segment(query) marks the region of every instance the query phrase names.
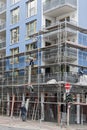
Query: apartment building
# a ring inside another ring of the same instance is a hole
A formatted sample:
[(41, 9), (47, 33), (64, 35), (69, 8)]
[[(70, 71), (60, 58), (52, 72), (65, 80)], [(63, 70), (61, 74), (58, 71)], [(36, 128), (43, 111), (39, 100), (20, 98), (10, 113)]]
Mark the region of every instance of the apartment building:
[[(79, 29), (75, 30), (74, 26), (79, 26), (85, 28), (87, 27), (86, 23), (82, 22), (85, 20), (85, 17), (82, 15), (86, 12), (82, 11), (87, 8), (81, 0), (78, 1), (74, 0), (46, 0), (43, 5), (43, 22), (45, 27), (45, 31), (47, 31), (47, 33), (43, 35), (44, 42), (43, 46), (52, 46), (51, 48), (43, 52), (44, 57), (43, 60), (44, 60), (45, 68), (45, 74), (49, 75), (50, 79), (56, 79), (56, 81), (67, 81), (73, 83), (80, 82), (76, 80), (80, 79), (75, 75), (79, 75), (75, 73), (78, 73), (80, 70), (82, 65), (83, 66), (87, 66), (86, 58), (87, 56), (87, 52), (79, 48), (79, 44), (82, 45), (87, 45), (86, 38), (87, 40), (87, 36), (83, 31), (79, 31)], [(74, 117), (69, 121), (72, 122), (81, 123), (81, 118), (83, 121), (87, 119), (86, 118), (84, 114), (83, 114), (84, 118), (85, 119), (82, 119), (80, 111), (84, 111), (83, 113), (85, 113), (85, 112), (86, 107), (84, 107), (77, 105), (78, 106), (73, 106), (70, 111), (71, 111), (71, 117)], [(82, 98), (81, 98), (83, 94), (78, 94), (77, 90), (73, 87), (75, 86), (73, 84), (72, 87), (71, 91), (75, 91), (74, 96), (77, 96), (76, 100), (77, 99), (80, 103), (82, 99)], [(58, 92), (58, 96), (59, 96), (58, 100), (60, 103), (60, 100), (63, 101), (63, 97), (62, 95), (64, 94), (63, 87), (61, 91), (61, 88)], [(63, 119), (66, 109), (64, 105), (62, 103), (61, 105), (61, 110), (62, 114), (58, 116), (60, 117), (61, 115), (61, 119)], [(80, 88), (80, 92), (84, 93), (84, 94), (83, 98), (86, 95), (86, 90), (84, 90)], [(49, 91), (48, 95), (54, 95), (56, 94), (52, 92), (51, 94)], [(83, 70), (85, 74), (87, 70), (87, 68), (84, 68)], [(76, 46), (69, 45), (70, 44), (68, 43), (73, 44)], [(77, 112), (77, 116), (75, 112), (75, 110)], [(61, 86), (60, 84), (59, 82), (59, 86)], [(54, 90), (54, 86), (53, 84), (53, 88)], [(65, 45), (62, 44), (66, 43), (65, 44)], [(46, 65), (49, 64), (49, 66)], [(54, 66), (52, 65), (53, 63), (54, 65)], [(73, 66), (74, 63), (75, 66)], [(77, 64), (78, 67), (76, 67)], [(57, 109), (60, 110), (60, 108)], [(64, 25), (62, 24), (65, 23)], [(73, 109), (73, 113), (72, 111)]]
[[(86, 19), (84, 13), (86, 9), (86, 5), (87, 1), (83, 2), (80, 0), (27, 0), (0, 0), (1, 10), (0, 15), (1, 25), (6, 22), (6, 26), (0, 29), (1, 43), (0, 45), (4, 45), (2, 42), (5, 38), (5, 47), (2, 47), (0, 51), (1, 55), (0, 64), (1, 64), (0, 71), (0, 81), (1, 85), (0, 90), (1, 94), (0, 97), (1, 101), (0, 106), (0, 114), (4, 115), (19, 116), (20, 112), (20, 106), (25, 102), (27, 110), (28, 111), (27, 116), (28, 119), (36, 120), (40, 119), (46, 121), (58, 122), (59, 126), (62, 121), (69, 123), (73, 123), (82, 124), (87, 122), (87, 111), (86, 113), (87, 105), (87, 94), (86, 85), (87, 57), (87, 43), (86, 45), (87, 39), (87, 30), (83, 28), (87, 27), (86, 23)], [(71, 88), (70, 91), (74, 99), (72, 105), (65, 102), (66, 93), (65, 86), (67, 82), (69, 83)], [(69, 113), (71, 118), (67, 119), (67, 118)], [(78, 72), (83, 71), (82, 75)], [(68, 109), (68, 105), (70, 105), (70, 109)]]

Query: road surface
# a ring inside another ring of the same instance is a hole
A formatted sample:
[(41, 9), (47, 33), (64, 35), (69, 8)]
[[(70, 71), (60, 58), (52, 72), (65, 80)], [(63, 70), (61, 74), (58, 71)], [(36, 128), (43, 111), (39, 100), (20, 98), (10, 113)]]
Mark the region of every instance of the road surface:
[[(0, 130), (31, 130), (32, 129), (16, 128), (16, 127), (15, 128), (14, 127), (8, 127), (8, 126), (0, 126)], [(32, 130), (33, 130), (33, 129)]]
[(61, 126), (63, 127), (58, 126), (58, 124), (57, 123), (47, 122), (41, 121), (43, 122), (37, 121), (30, 121), (28, 120), (25, 122), (22, 121), (21, 118), (17, 118), (13, 117), (14, 118), (8, 117), (0, 116), (0, 130), (87, 130), (87, 124), (83, 125), (79, 124), (81, 125), (71, 125), (67, 127), (65, 126)]

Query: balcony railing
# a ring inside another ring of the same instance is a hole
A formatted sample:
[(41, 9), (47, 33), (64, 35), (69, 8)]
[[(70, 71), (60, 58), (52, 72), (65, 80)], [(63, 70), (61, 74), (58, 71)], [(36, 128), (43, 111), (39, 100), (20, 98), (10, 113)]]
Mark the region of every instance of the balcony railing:
[[(59, 81), (65, 81), (73, 83), (77, 83), (79, 81), (79, 77), (77, 73), (74, 73), (74, 74), (71, 72), (58, 72), (54, 73), (41, 74), (37, 75), (39, 74), (33, 75), (31, 75), (31, 84), (35, 84), (36, 82), (36, 84), (41, 83), (39, 84), (43, 83), (47, 83), (51, 80), (54, 79), (56, 81), (55, 84)], [(25, 76), (14, 76), (13, 80), (12, 77), (8, 77), (5, 81), (5, 84), (10, 85), (16, 84), (14, 85), (26, 84), (27, 86), (28, 82), (28, 77), (25, 78)]]
[(68, 5), (66, 4), (76, 7), (77, 3), (77, 0), (50, 0), (45, 2), (43, 7), (44, 11), (51, 10), (49, 9), (56, 8), (58, 5), (59, 7), (63, 5)]
[(44, 51), (43, 56), (43, 61), (47, 62), (45, 61), (49, 62), (50, 60), (52, 62), (53, 61), (57, 61), (57, 59), (61, 57), (61, 61), (69, 60), (73, 59), (71, 60), (76, 60), (77, 56), (77, 51), (74, 49), (68, 48), (67, 47), (65, 51), (64, 49), (62, 53), (62, 49), (61, 47), (61, 52), (59, 55), (58, 48), (57, 49), (55, 48), (54, 50), (50, 49), (51, 50)]
[[(65, 20), (61, 22), (62, 21), (57, 21), (53, 23), (52, 22), (50, 26), (54, 26), (57, 25), (69, 23), (75, 25), (77, 25), (77, 21), (76, 20), (68, 19), (70, 20)], [(49, 27), (49, 26), (48, 25), (48, 27)]]
[(0, 43), (0, 49), (2, 49), (6, 47), (6, 43), (7, 42), (3, 41), (1, 42)]
[(78, 82), (79, 78), (77, 74), (75, 73), (76, 74), (72, 74), (72, 72), (63, 72), (59, 73), (61, 72), (55, 72), (57, 73), (52, 73), (46, 74), (41, 77), (42, 76), (38, 76), (40, 77), (40, 81), (39, 79), (40, 83), (49, 83), (47, 82), (53, 79), (55, 79), (56, 82), (61, 81), (67, 81), (73, 83), (74, 83)]
[[(49, 25), (48, 26), (44, 25), (42, 26), (42, 30), (45, 31), (49, 30), (52, 28), (57, 28), (53, 30), (52, 31), (52, 32), (50, 30), (50, 32), (50, 33), (46, 33), (46, 35), (47, 37), (47, 34), (51, 34), (54, 30), (55, 31), (56, 29), (58, 33), (58, 28), (55, 26), (61, 26), (61, 31), (64, 33), (66, 33), (63, 31), (70, 31), (75, 33), (77, 32), (72, 29), (68, 27), (66, 28), (65, 24), (69, 23), (69, 24), (77, 26), (75, 25), (77, 25), (77, 21), (71, 19), (69, 20), (70, 21), (66, 20), (62, 22), (58, 21), (53, 22)], [(44, 35), (45, 37), (45, 34)], [(64, 35), (65, 35), (66, 34), (64, 34)]]
[(0, 25), (0, 30), (2, 30), (6, 28), (6, 23), (4, 23)]

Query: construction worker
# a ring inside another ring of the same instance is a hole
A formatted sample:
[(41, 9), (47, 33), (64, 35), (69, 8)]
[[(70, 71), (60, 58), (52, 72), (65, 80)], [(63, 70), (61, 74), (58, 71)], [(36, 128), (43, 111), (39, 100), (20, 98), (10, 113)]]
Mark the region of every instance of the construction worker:
[(26, 121), (26, 117), (27, 119), (26, 115), (27, 111), (25, 105), (24, 105), (20, 108), (21, 112), (21, 115), (22, 121)]

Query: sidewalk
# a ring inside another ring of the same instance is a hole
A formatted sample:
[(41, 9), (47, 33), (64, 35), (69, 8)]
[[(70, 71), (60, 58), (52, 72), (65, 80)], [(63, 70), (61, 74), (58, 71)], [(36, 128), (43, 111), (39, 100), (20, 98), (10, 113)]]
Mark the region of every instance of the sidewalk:
[(67, 129), (66, 125), (65, 127), (59, 127), (57, 123), (47, 122), (36, 121), (32, 121), (26, 120), (28, 121), (24, 122), (19, 118), (16, 118), (12, 117), (14, 118), (8, 117), (6, 117), (0, 116), (0, 125), (4, 126), (13, 127), (20, 128), (24, 128), (26, 130), (87, 130), (87, 125), (82, 126), (84, 125), (70, 125)]

